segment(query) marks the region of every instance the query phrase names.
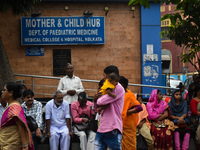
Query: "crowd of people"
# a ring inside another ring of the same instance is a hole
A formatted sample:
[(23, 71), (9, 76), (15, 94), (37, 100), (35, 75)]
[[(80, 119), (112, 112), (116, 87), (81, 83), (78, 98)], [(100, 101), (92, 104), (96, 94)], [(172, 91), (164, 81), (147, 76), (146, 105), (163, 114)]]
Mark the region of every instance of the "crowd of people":
[[(146, 105), (142, 103), (142, 95), (138, 94), (135, 96), (128, 88), (128, 79), (119, 75), (119, 71), (117, 67), (112, 65), (107, 67), (103, 70), (104, 74), (103, 78), (99, 83), (99, 87), (97, 92), (93, 97), (93, 102), (89, 101), (86, 93), (82, 85), (80, 78), (73, 74), (74, 70), (73, 66), (69, 62), (66, 66), (66, 76), (61, 78), (57, 90), (53, 95), (53, 99), (48, 101), (44, 108), (42, 103), (34, 99), (34, 92), (30, 89), (23, 91), (22, 85), (12, 82), (8, 82), (0, 93), (0, 120), (1, 124), (0, 131), (0, 150), (32, 150), (37, 149), (38, 141), (42, 139), (44, 134), (49, 138), (50, 150), (70, 150), (70, 141), (75, 135), (79, 137), (81, 150), (135, 150), (146, 145), (146, 149), (153, 150), (187, 150), (189, 147), (189, 141), (191, 136), (195, 136), (196, 140), (197, 148), (200, 149), (200, 127), (199, 123), (200, 109), (200, 87), (199, 76), (194, 75), (194, 83), (191, 84), (188, 92), (181, 83), (178, 89), (173, 90), (170, 102), (165, 102), (159, 89), (153, 89)], [(37, 124), (36, 130), (31, 131), (25, 116), (31, 116)], [(18, 101), (18, 98), (22, 98), (24, 101), (21, 105)], [(46, 114), (43, 120), (43, 111)], [(143, 142), (140, 138), (143, 137)]]

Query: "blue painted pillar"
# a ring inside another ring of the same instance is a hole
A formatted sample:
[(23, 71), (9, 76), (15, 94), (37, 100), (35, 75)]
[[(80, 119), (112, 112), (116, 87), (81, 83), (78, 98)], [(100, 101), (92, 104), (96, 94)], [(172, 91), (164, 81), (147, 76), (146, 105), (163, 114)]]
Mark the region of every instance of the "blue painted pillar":
[[(142, 7), (141, 5), (141, 43), (142, 67), (142, 84), (151, 85), (161, 86), (162, 84), (162, 75), (161, 54), (161, 38), (160, 34), (161, 30), (160, 23), (160, 3), (156, 3), (152, 2), (154, 3), (150, 3), (150, 9)], [(142, 98), (148, 98), (153, 88), (142, 87), (142, 93), (145, 94)]]

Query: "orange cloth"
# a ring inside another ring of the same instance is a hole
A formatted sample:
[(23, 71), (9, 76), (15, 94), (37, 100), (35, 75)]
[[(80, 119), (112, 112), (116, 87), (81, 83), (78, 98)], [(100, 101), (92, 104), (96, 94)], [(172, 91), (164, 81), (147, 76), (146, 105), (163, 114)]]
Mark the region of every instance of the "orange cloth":
[(137, 100), (134, 94), (129, 90), (127, 90), (125, 94), (124, 103), (123, 111), (122, 112), (123, 130), (123, 135), (121, 144), (122, 150), (136, 150), (136, 134), (138, 119), (138, 113), (130, 114), (132, 115), (127, 116), (127, 110), (136, 105), (140, 105), (140, 104)]
[(144, 119), (146, 119), (146, 123), (149, 128), (150, 128), (150, 124), (147, 118), (148, 114), (148, 112), (147, 112), (145, 104), (142, 103), (141, 105), (143, 109), (143, 111), (140, 111), (138, 114), (139, 120), (138, 118), (138, 122), (137, 126), (140, 122), (141, 121)]

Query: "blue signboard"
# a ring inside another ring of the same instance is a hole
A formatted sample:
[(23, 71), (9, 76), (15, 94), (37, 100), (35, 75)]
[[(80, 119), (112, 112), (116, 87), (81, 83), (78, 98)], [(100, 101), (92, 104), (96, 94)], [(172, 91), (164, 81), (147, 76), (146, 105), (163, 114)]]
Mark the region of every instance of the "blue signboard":
[[(145, 9), (142, 5), (141, 8), (141, 35), (142, 65), (142, 84), (156, 86), (162, 86), (162, 76), (161, 47), (161, 38), (160, 34), (161, 30), (160, 25), (160, 4), (158, 3), (150, 3), (150, 9)], [(142, 89), (143, 98), (148, 98), (154, 88), (144, 87)]]
[(44, 47), (28, 47), (26, 50), (26, 56), (44, 56)]
[(21, 44), (24, 45), (59, 45), (80, 44), (105, 44), (105, 21), (104, 17), (22, 17), (21, 20)]

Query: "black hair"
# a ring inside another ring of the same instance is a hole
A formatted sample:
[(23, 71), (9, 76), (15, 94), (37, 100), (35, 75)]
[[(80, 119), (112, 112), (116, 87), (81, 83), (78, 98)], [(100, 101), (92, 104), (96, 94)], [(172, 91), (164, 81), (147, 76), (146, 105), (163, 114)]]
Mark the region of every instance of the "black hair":
[(4, 90), (0, 90), (0, 97), (1, 99), (2, 91)]
[(161, 93), (161, 90), (157, 90), (157, 95), (160, 91)]
[(30, 89), (28, 89), (23, 92), (23, 96), (24, 98), (29, 95), (31, 95), (33, 97), (34, 96), (34, 92)]
[(140, 96), (142, 99), (142, 95), (141, 94), (137, 94), (137, 101)]
[(14, 82), (8, 82), (6, 85), (6, 87), (9, 93), (10, 92), (12, 91), (13, 93), (13, 98), (16, 99), (21, 97), (23, 90), (23, 89), (22, 85)]
[(194, 74), (193, 77), (193, 79), (197, 79), (199, 76), (199, 74)]
[(181, 89), (185, 87), (181, 81), (178, 86), (179, 89)]
[(73, 69), (73, 65), (71, 63), (67, 63), (66, 66), (67, 67), (68, 66), (72, 66)]
[(119, 83), (123, 85), (124, 89), (126, 90), (128, 86), (128, 79), (123, 76), (120, 76), (120, 78)]
[(80, 92), (78, 95), (78, 100), (87, 99), (87, 95), (86, 92)]
[(174, 95), (177, 91), (178, 92), (182, 91), (180, 89), (176, 89), (174, 92)]
[(99, 83), (99, 88), (101, 88), (103, 86), (104, 80), (105, 79), (101, 79)]
[(195, 91), (198, 92), (200, 91), (200, 85), (196, 85), (195, 87)]
[(109, 65), (111, 66), (107, 66), (104, 70), (104, 73), (107, 75), (113, 73), (113, 72), (117, 74), (118, 76), (119, 74), (119, 72), (118, 67), (117, 67), (113, 65)]
[(120, 79), (119, 75), (115, 74), (117, 73), (112, 72), (109, 76), (109, 77), (111, 80), (115, 80), (115, 81), (119, 82), (119, 77)]

